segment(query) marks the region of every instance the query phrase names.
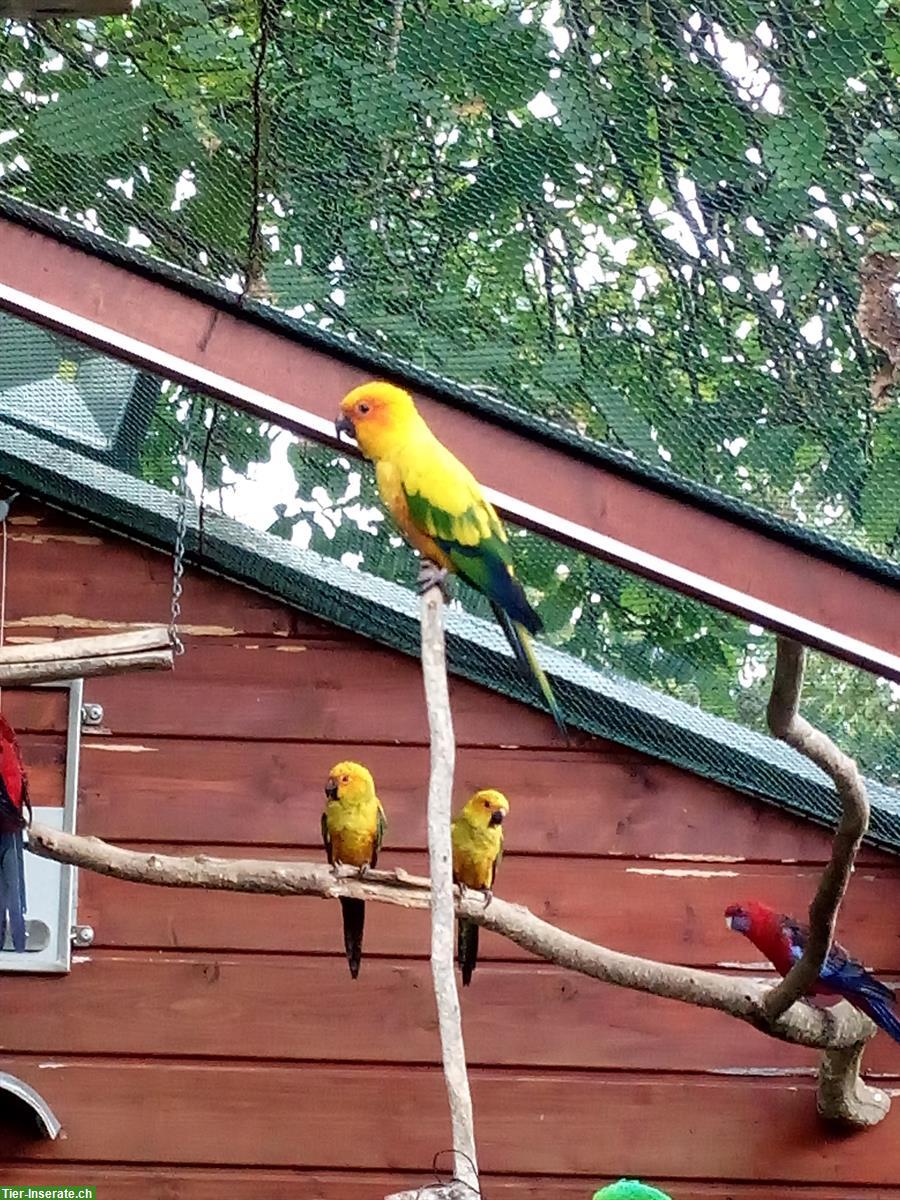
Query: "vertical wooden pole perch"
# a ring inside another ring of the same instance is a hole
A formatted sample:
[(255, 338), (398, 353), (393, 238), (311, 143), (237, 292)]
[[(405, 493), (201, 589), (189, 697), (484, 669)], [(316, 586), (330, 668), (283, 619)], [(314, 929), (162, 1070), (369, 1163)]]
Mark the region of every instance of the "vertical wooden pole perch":
[(421, 657), (430, 735), (431, 755), (427, 818), (431, 892), (431, 968), (439, 1022), (443, 1067), (451, 1116), (455, 1178), (467, 1187), (466, 1195), (480, 1197), (471, 1096), (469, 1087), (454, 964), (455, 918), (450, 827), (455, 756), (455, 743), (448, 689), (443, 626), (443, 599), (439, 587), (430, 587), (421, 598)]

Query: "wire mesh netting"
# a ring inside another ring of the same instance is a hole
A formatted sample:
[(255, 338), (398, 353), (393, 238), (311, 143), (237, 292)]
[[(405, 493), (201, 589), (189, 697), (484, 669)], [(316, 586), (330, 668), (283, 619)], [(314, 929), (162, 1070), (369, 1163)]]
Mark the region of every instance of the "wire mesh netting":
[(8, 20), (0, 58), (0, 189), (121, 241), (137, 255), (156, 256), (264, 299), (297, 317), (481, 391), (673, 473), (885, 558), (897, 558), (900, 514), (900, 406), (892, 389), (900, 348), (899, 132), (900, 11), (895, 0), (711, 0), (699, 7), (670, 0), (511, 2), (507, 0), (337, 0), (327, 5), (285, 0), (142, 0), (128, 16), (31, 26)]
[[(53, 472), (63, 481), (53, 497), (172, 550), (175, 533), (173, 498), (185, 484), (201, 512), (191, 511), (190, 558), (220, 571), (236, 570), (247, 580), (326, 618), (416, 653), (415, 558), (383, 514), (368, 464), (97, 354), (72, 341), (10, 317), (0, 315), (0, 470), (45, 492)], [(511, 530), (519, 574), (546, 627), (539, 644), (570, 722), (720, 777), (730, 756), (739, 751), (741, 729), (762, 732), (774, 658), (774, 639), (757, 628), (524, 530)], [(900, 688), (821, 655), (810, 656), (803, 711), (834, 735), (868, 775), (888, 785), (900, 784), (900, 749), (896, 735)], [(534, 701), (530, 684), (516, 691), (511, 657), (486, 601), (460, 582), (450, 612), (482, 619), (454, 627), (461, 642), (455, 665), (470, 677)], [(756, 750), (758, 790), (777, 799), (784, 763), (774, 745)], [(183, 603), (190, 624), (190, 588)], [(14, 431), (31, 439), (18, 446)], [(411, 627), (400, 636), (400, 617)]]

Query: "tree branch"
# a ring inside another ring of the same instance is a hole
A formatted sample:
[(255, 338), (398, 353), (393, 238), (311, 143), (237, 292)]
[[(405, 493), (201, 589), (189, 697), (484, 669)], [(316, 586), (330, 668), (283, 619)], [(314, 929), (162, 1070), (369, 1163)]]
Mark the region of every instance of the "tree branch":
[(836, 747), (829, 737), (814, 727), (799, 714), (805, 656), (803, 646), (779, 636), (774, 677), (767, 715), (771, 732), (817, 765), (833, 780), (842, 805), (842, 816), (833, 840), (831, 859), (823, 873), (809, 911), (810, 935), (802, 957), (771, 992), (765, 1005), (771, 1018), (778, 1017), (803, 995), (807, 994), (820, 972), (834, 938), (837, 915), (854, 869), (855, 858), (869, 821), (869, 806), (864, 784), (855, 762)]
[[(767, 1014), (764, 1002), (771, 989), (761, 982), (634, 957), (599, 946), (554, 927), (523, 908), (495, 897), (486, 909), (480, 897), (455, 898), (455, 911), (551, 963), (608, 983), (724, 1012), (782, 1041), (828, 1051), (850, 1052), (874, 1033), (872, 1021), (845, 1003), (826, 1012), (809, 1006), (796, 1006), (774, 1019)], [(361, 880), (355, 872), (338, 878), (325, 864), (164, 855), (121, 849), (97, 839), (68, 834), (34, 823), (28, 833), (28, 849), (41, 856), (133, 882), (166, 886), (284, 895), (306, 895), (334, 899), (343, 896), (419, 909), (430, 907), (429, 880), (397, 871), (372, 870)], [(818, 1099), (822, 1115), (863, 1127), (886, 1115), (890, 1101), (885, 1093), (865, 1086), (858, 1077), (859, 1058), (848, 1053), (842, 1058), (831, 1055), (832, 1073)]]
[(480, 1196), (478, 1179), (472, 1103), (469, 1087), (454, 962), (455, 920), (450, 827), (455, 756), (455, 744), (447, 678), (443, 624), (443, 599), (439, 586), (431, 586), (421, 599), (421, 660), (429, 724), (431, 760), (427, 810), (429, 863), (431, 876), (431, 968), (438, 1015), (444, 1074), (451, 1116), (455, 1179), (469, 1188), (476, 1199)]

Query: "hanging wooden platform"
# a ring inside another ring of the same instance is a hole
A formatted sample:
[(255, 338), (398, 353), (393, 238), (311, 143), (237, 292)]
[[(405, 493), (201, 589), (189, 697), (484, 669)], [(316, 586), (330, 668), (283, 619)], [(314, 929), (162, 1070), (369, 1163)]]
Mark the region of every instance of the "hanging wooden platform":
[(1, 647), (0, 652), (0, 686), (25, 685), (148, 670), (170, 670), (175, 665), (169, 631), (161, 626), (121, 633)]

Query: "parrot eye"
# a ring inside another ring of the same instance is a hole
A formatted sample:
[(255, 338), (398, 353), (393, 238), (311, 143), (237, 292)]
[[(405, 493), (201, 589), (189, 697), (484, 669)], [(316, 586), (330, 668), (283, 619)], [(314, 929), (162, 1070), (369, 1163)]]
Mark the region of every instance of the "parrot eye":
[(491, 807), (491, 803), (488, 799), (483, 802), (485, 808), (489, 808)]
[(343, 775), (341, 778), (341, 783), (346, 784), (348, 784), (350, 780), (348, 775)]
[(360, 403), (358, 406), (358, 412), (361, 414), (368, 414), (370, 406), (366, 403)]

